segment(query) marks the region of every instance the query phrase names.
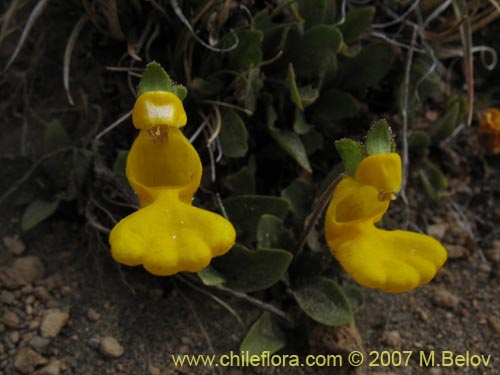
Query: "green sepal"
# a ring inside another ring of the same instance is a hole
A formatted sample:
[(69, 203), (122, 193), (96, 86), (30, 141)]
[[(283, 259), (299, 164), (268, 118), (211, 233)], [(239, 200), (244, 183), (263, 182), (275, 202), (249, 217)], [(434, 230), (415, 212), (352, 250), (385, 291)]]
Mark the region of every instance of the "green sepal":
[(187, 89), (181, 85), (174, 84), (171, 78), (159, 63), (154, 61), (149, 63), (143, 73), (137, 89), (137, 96), (150, 91), (167, 91), (172, 93), (179, 97), (182, 100), (187, 96)]

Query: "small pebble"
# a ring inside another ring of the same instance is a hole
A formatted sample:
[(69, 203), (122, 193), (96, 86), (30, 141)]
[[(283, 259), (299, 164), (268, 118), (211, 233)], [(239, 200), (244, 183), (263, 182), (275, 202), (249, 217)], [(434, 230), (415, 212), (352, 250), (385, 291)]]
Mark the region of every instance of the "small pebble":
[(47, 363), (47, 359), (46, 359), (36, 352), (30, 348), (21, 348), (17, 354), (14, 360), (14, 368), (22, 374), (30, 374), (34, 372), (36, 367), (43, 364)]
[(87, 311), (87, 318), (91, 321), (96, 321), (100, 319), (100, 314), (94, 309), (93, 308), (89, 308)]
[(448, 308), (457, 309), (459, 305), (459, 298), (455, 295), (443, 288), (436, 287), (433, 291), (432, 298), (433, 302), (438, 306)]
[(18, 256), (24, 253), (26, 249), (24, 242), (20, 239), (18, 235), (11, 237), (7, 236), (3, 238), (3, 243), (7, 249), (10, 253), (16, 256)]
[(101, 339), (100, 346), (100, 352), (107, 357), (111, 358), (115, 358), (119, 357), (124, 354), (124, 350), (123, 348), (120, 344), (115, 338), (110, 336), (106, 336)]
[(69, 313), (66, 311), (62, 311), (58, 309), (51, 309), (46, 311), (42, 320), (40, 328), (41, 334), (44, 337), (56, 337), (60, 332), (69, 319)]

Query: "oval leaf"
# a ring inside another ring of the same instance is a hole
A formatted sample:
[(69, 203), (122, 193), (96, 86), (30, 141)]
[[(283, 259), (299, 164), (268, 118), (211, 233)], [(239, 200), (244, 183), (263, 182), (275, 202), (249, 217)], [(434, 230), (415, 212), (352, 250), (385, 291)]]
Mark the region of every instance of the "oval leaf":
[(431, 141), (434, 145), (444, 140), (450, 136), (458, 125), (459, 118), (460, 112), (460, 105), (459, 101), (455, 101), (445, 115), (433, 124), (430, 135)]
[(342, 36), (339, 30), (335, 26), (322, 25), (318, 25), (311, 28), (303, 34), (302, 38), (292, 47), (291, 56), (291, 60), (294, 66), (295, 72), (299, 77), (306, 78), (318, 78), (323, 79), (327, 73), (332, 76), (336, 73), (337, 59), (337, 53), (340, 48), (342, 40)]
[(244, 239), (250, 242), (255, 241), (258, 222), (260, 218), (263, 214), (270, 214), (282, 219), (286, 216), (290, 208), (288, 202), (281, 198), (269, 196), (253, 195), (241, 195), (234, 196), (224, 200), (224, 206), (231, 222), (235, 225), (239, 232), (238, 234), (240, 239)]
[(264, 214), (261, 217), (258, 223), (257, 234), (257, 248), (277, 248), (290, 249), (294, 243), (293, 235), (291, 231), (284, 226), (283, 220), (272, 215)]
[(217, 271), (211, 266), (209, 265), (204, 269), (200, 271), (197, 273), (199, 277), (205, 285), (210, 286), (220, 285), (226, 281), (224, 277)]
[(292, 254), (284, 250), (278, 249), (268, 249), (250, 250), (242, 245), (236, 244), (227, 254), (220, 258), (216, 258), (212, 263), (213, 267), (226, 279), (225, 285), (235, 290), (246, 292), (253, 292), (265, 289), (277, 283), (283, 276), (287, 270), (293, 258)]
[(352, 324), (354, 319), (351, 307), (347, 299), (336, 283), (330, 279), (322, 277), (304, 280), (292, 291), (297, 302), (303, 311), (312, 319), (322, 324), (329, 326), (340, 326)]
[(376, 42), (363, 47), (360, 53), (352, 59), (347, 60), (341, 69), (342, 77), (342, 87), (349, 89), (358, 89), (375, 86), (390, 70), (395, 57), (395, 48), (389, 44), (384, 42)]
[(232, 109), (224, 109), (222, 113), (222, 128), (219, 137), (223, 154), (226, 156), (233, 158), (241, 158), (248, 152), (248, 134), (244, 123), (240, 116)]
[(286, 342), (284, 333), (274, 321), (270, 313), (265, 311), (258, 320), (251, 327), (243, 341), (240, 347), (240, 352), (248, 352), (249, 356), (256, 355), (260, 355), (264, 352), (269, 352), (269, 355), (271, 355), (284, 347)]
[(343, 37), (345, 43), (348, 44), (358, 39), (360, 35), (364, 32), (369, 30), (371, 26), (375, 12), (375, 8), (371, 6), (355, 8), (346, 14), (344, 23), (338, 27), (342, 33)]
[(21, 221), (21, 226), (24, 231), (27, 231), (33, 228), (40, 223), (45, 220), (53, 214), (59, 206), (60, 202), (59, 200), (50, 201), (42, 200), (35, 200), (27, 207), (23, 214)]

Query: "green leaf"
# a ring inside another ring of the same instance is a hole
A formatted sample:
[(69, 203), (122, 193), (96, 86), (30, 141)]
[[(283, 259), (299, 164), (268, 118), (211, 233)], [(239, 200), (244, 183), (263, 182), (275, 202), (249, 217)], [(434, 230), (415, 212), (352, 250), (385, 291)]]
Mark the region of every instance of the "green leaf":
[(431, 141), (429, 136), (426, 132), (417, 130), (412, 132), (409, 137), (408, 142), (409, 147), (413, 149), (418, 148), (427, 148), (431, 145)]
[(340, 155), (343, 162), (344, 166), (346, 172), (349, 176), (354, 177), (357, 168), (359, 164), (365, 157), (365, 152), (362, 145), (360, 143), (350, 139), (342, 139), (335, 142), (335, 146)]
[(249, 356), (256, 355), (260, 355), (265, 352), (269, 352), (269, 355), (271, 355), (284, 347), (286, 342), (284, 333), (274, 321), (273, 318), (269, 312), (264, 312), (258, 320), (251, 327), (243, 341), (240, 347), (240, 352), (248, 352)]
[(271, 131), (271, 135), (286, 152), (304, 169), (308, 172), (312, 174), (312, 169), (309, 162), (305, 148), (302, 141), (298, 135), (291, 131), (285, 130), (280, 130), (276, 129)]
[(301, 137), (303, 143), (306, 150), (307, 155), (311, 155), (317, 151), (321, 150), (323, 149), (324, 141), (324, 136), (319, 132), (314, 129), (312, 129), (306, 134), (305, 134)]
[(342, 290), (344, 294), (347, 298), (348, 299), (353, 310), (355, 310), (363, 305), (364, 301), (364, 298), (362, 290), (358, 285), (350, 284), (345, 284), (347, 285), (342, 285)]
[(261, 217), (258, 223), (257, 232), (257, 249), (266, 248), (270, 248), (291, 249), (294, 244), (294, 239), (291, 230), (284, 226), (283, 220), (272, 215), (264, 214)]
[(248, 152), (248, 134), (244, 123), (240, 116), (232, 109), (222, 109), (222, 126), (219, 138), (223, 154), (226, 156), (234, 158), (241, 158)]
[(329, 89), (321, 94), (320, 98), (315, 102), (311, 109), (314, 122), (323, 125), (329, 124), (332, 122), (338, 121), (356, 116), (359, 112), (361, 107), (360, 103), (348, 92), (334, 89)]
[(423, 164), (420, 170), (420, 177), (425, 190), (430, 198), (436, 201), (439, 199), (440, 193), (443, 190), (447, 188), (447, 180), (445, 176), (439, 167), (435, 164), (427, 160)]
[(360, 53), (353, 58), (346, 61), (342, 66), (339, 74), (342, 78), (340, 85), (344, 88), (351, 90), (372, 87), (378, 84), (381, 79), (385, 77), (390, 70), (396, 55), (394, 47), (387, 43), (383, 42), (376, 42), (363, 47)]
[(255, 241), (258, 222), (263, 214), (270, 214), (282, 219), (284, 219), (290, 208), (288, 202), (281, 198), (271, 196), (255, 195), (241, 195), (230, 197), (224, 200), (224, 206), (230, 220), (236, 227), (239, 231), (239, 238), (244, 238), (251, 242)]
[(263, 32), (259, 30), (241, 29), (237, 31), (239, 41), (237, 47), (229, 53), (230, 59), (229, 64), (237, 69), (248, 69), (259, 65), (262, 60), (262, 55), (261, 42), (263, 38)]
[(125, 176), (126, 164), (128, 156), (128, 150), (119, 150), (117, 156), (113, 165), (113, 172), (121, 176)]
[(391, 153), (395, 151), (395, 147), (394, 138), (390, 127), (385, 119), (382, 119), (375, 122), (372, 126), (368, 133), (366, 138), (365, 145), (366, 151), (368, 155), (383, 154)]
[(254, 174), (248, 166), (244, 166), (238, 171), (232, 175), (228, 177), (227, 182), (234, 195), (255, 194), (256, 190), (256, 183)]
[(48, 152), (56, 150), (64, 147), (70, 144), (70, 139), (67, 132), (59, 120), (55, 119), (48, 124), (45, 130), (44, 135), (44, 149)]
[(173, 82), (165, 70), (157, 62), (153, 61), (154, 62), (149, 63), (146, 68), (142, 75), (137, 91), (137, 96), (149, 91), (166, 91), (171, 92), (178, 96), (182, 101), (188, 93), (185, 87), (181, 85), (174, 85)]
[(432, 125), (430, 136), (432, 144), (437, 144), (450, 136), (458, 125), (461, 107), (459, 102), (455, 101), (451, 106), (445, 115)]
[(234, 83), (235, 87), (235, 96), (238, 101), (248, 112), (248, 114), (252, 114), (255, 110), (257, 106), (257, 101), (259, 97), (259, 94), (264, 85), (263, 80), (261, 77), (259, 68), (252, 68), (238, 76)]
[(306, 122), (304, 114), (301, 112), (299, 108), (295, 108), (295, 117), (293, 125), (293, 129), (296, 134), (302, 135), (306, 134), (314, 127)]
[(278, 129), (275, 125), (277, 118), (276, 112), (270, 103), (267, 108), (267, 124), (271, 135), (284, 150), (303, 168), (310, 173), (312, 172), (304, 145), (303, 145), (302, 141), (298, 135), (291, 131), (287, 130)]
[(236, 244), (224, 257), (215, 258), (212, 263), (213, 267), (222, 274), (226, 281), (225, 285), (235, 290), (246, 292), (253, 292), (266, 289), (279, 281), (283, 276), (287, 270), (293, 258), (292, 254), (287, 251), (279, 249), (268, 249), (250, 250), (242, 245)]
[(210, 265), (205, 268), (197, 273), (199, 277), (205, 285), (210, 286), (214, 286), (219, 285), (225, 282), (226, 281), (224, 277), (216, 270), (211, 266)]
[(297, 302), (303, 311), (311, 318), (319, 323), (329, 326), (340, 326), (352, 324), (354, 320), (351, 307), (347, 299), (335, 282), (330, 279), (323, 277), (318, 277), (310, 279), (302, 280), (292, 291)]
[(355, 8), (346, 14), (344, 23), (339, 26), (340, 31), (342, 32), (343, 38), (345, 43), (348, 44), (357, 40), (362, 33), (367, 31), (370, 29), (375, 13), (375, 7), (371, 6)]
[(301, 100), (303, 107), (306, 107), (312, 104), (319, 98), (320, 94), (319, 90), (315, 88), (314, 88), (310, 85), (305, 85), (307, 86), (299, 87), (298, 89)]
[(289, 55), (297, 76), (308, 79), (318, 79), (321, 81), (328, 75), (330, 80), (336, 74), (337, 68), (337, 53), (340, 49), (342, 39), (342, 35), (335, 26), (319, 25), (311, 28), (303, 34), (303, 35), (293, 47)]
[(334, 23), (336, 16), (336, 0), (298, 0), (298, 9), (301, 16), (304, 20), (306, 29), (316, 25)]
[(39, 199), (37, 199), (30, 204), (25, 210), (22, 217), (21, 222), (21, 226), (24, 231), (27, 231), (33, 228), (37, 225), (51, 216), (56, 210), (60, 204), (59, 200), (48, 201)]
[(281, 196), (289, 202), (291, 210), (294, 215), (300, 219), (304, 218), (310, 209), (309, 204), (310, 201), (309, 196), (309, 192), (306, 185), (300, 180), (296, 179), (281, 192)]
[(299, 110), (303, 111), (304, 107), (302, 103), (302, 100), (296, 83), (295, 74), (293, 67), (293, 64), (290, 63), (288, 66), (288, 70), (287, 85), (289, 89), (290, 93), (290, 98), (292, 101), (297, 107)]

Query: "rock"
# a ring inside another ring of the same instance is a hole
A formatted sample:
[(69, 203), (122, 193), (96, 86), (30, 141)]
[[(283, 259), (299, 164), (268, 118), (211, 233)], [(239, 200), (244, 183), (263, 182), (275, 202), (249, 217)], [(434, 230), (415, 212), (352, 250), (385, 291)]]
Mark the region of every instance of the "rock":
[(45, 280), (45, 285), (47, 289), (49, 292), (56, 288), (61, 288), (64, 284), (64, 280), (61, 274), (60, 273), (56, 273), (51, 275)]
[(468, 253), (466, 248), (462, 246), (458, 245), (445, 245), (445, 247), (448, 253), (448, 258), (451, 259), (459, 259), (464, 258), (466, 257)]
[(436, 287), (433, 291), (432, 298), (433, 302), (438, 306), (448, 308), (457, 309), (459, 305), (459, 298), (455, 295), (448, 291), (443, 288)]
[(36, 371), (34, 375), (60, 375), (62, 366), (63, 365), (62, 361), (58, 360), (51, 360), (51, 362), (40, 370)]
[(41, 286), (39, 286), (34, 289), (34, 295), (41, 301), (46, 303), (47, 302), (53, 299), (52, 298), (52, 297), (45, 287)]
[(496, 316), (490, 316), (488, 319), (488, 323), (493, 332), (497, 333), (495, 334), (500, 334), (500, 317)]
[(10, 267), (4, 269), (2, 273), (0, 273), (0, 279), (8, 289), (16, 289), (39, 280), (43, 277), (45, 270), (44, 266), (40, 258), (33, 256), (26, 256), (15, 260)]
[(9, 339), (10, 337), (11, 342), (15, 344), (19, 342), (20, 338), (20, 334), (19, 331), (12, 331), (14, 332), (11, 332)]
[(66, 311), (62, 311), (58, 309), (48, 309), (45, 313), (41, 323), (40, 330), (42, 337), (56, 337), (60, 331), (69, 319), (69, 313)]
[(47, 363), (47, 359), (46, 359), (36, 352), (30, 348), (21, 348), (17, 354), (14, 360), (14, 368), (19, 372), (23, 374), (30, 374), (34, 372), (37, 366)]
[(20, 239), (18, 235), (17, 235), (13, 237), (3, 237), (3, 243), (9, 252), (14, 255), (17, 256), (21, 255), (26, 249), (24, 242)]
[(0, 294), (0, 302), (3, 302), (1, 303), (11, 305), (15, 303), (16, 299), (14, 293), (11, 292), (6, 290), (3, 290)]
[(392, 348), (399, 348), (401, 345), (401, 339), (400, 335), (398, 331), (392, 330), (394, 331), (387, 331), (383, 333), (382, 338), (383, 343)]
[(30, 340), (29, 344), (32, 348), (38, 351), (40, 351), (44, 349), (50, 342), (50, 339), (39, 336), (35, 336)]
[(124, 350), (123, 348), (120, 344), (115, 338), (110, 336), (106, 336), (101, 339), (100, 346), (100, 352), (107, 357), (111, 358), (115, 358), (119, 357), (124, 354)]
[(488, 250), (487, 250), (485, 254), (488, 259), (494, 263), (499, 264), (500, 264), (500, 240), (497, 240), (493, 242), (493, 247)]
[(437, 224), (429, 225), (427, 228), (427, 233), (438, 240), (441, 241), (446, 233), (449, 227), (449, 223), (439, 223), (441, 224)]
[(90, 321), (94, 321), (94, 322), (100, 319), (100, 315), (95, 309), (91, 308), (90, 307), (87, 311), (87, 317)]
[(149, 374), (152, 375), (161, 375), (161, 373), (160, 369), (151, 363), (149, 363), (147, 369)]
[(1, 319), (1, 322), (6, 326), (10, 328), (16, 328), (19, 326), (20, 320), (19, 316), (15, 313), (11, 311), (5, 311)]

